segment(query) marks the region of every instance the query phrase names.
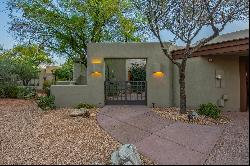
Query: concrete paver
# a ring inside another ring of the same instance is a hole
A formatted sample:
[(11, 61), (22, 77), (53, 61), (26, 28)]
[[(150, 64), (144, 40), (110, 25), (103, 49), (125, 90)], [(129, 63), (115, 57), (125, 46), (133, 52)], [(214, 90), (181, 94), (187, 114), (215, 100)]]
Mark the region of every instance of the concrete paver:
[(144, 106), (133, 106), (133, 108), (130, 106), (126, 106), (127, 105), (123, 106), (105, 106), (100, 113), (114, 118), (119, 120), (124, 121), (124, 120), (132, 118), (132, 117), (140, 115), (150, 111), (150, 108), (148, 108)]
[(189, 149), (175, 143), (171, 141), (164, 139), (161, 138), (155, 135), (153, 135), (149, 137), (140, 142), (135, 144), (139, 151), (143, 152), (146, 155), (156, 162), (161, 165), (198, 165), (202, 163), (205, 158), (205, 155), (200, 153), (196, 151), (193, 151)]
[(141, 129), (149, 132), (152, 133), (156, 132), (160, 130), (173, 123), (173, 121), (167, 120), (159, 116), (152, 112), (146, 112), (146, 113), (136, 116), (130, 119), (126, 120), (126, 122)]
[(212, 149), (218, 138), (222, 132), (221, 128), (217, 126), (207, 126), (203, 125), (187, 124), (179, 122), (174, 123), (169, 126), (168, 126), (156, 133), (155, 134), (163, 138), (169, 139), (179, 143), (190, 148), (198, 151), (202, 153), (209, 153)]
[(190, 164), (199, 165), (204, 163), (208, 154), (212, 149), (221, 134), (222, 129), (217, 126), (211, 126), (197, 125), (171, 121), (163, 118), (152, 112), (150, 108), (143, 106), (106, 106), (98, 113), (97, 117), (98, 123), (112, 136), (120, 142), (124, 144), (126, 143), (135, 144), (140, 152), (146, 155), (159, 164)]

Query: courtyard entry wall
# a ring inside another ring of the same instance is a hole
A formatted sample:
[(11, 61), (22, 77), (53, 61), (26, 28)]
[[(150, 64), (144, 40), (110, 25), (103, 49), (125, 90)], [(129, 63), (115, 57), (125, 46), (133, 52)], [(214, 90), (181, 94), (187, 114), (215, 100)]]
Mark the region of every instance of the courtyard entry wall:
[[(56, 98), (55, 102), (56, 106), (61, 107), (69, 106), (71, 107), (83, 102), (96, 105), (101, 106), (105, 105), (104, 83), (105, 79), (105, 59), (115, 58), (134, 59), (146, 59), (147, 61), (146, 71), (147, 91), (147, 105), (151, 107), (153, 103), (157, 106), (163, 107), (164, 106), (173, 106), (173, 81), (172, 77), (173, 69), (173, 64), (169, 60), (163, 53), (160, 47), (159, 43), (89, 43), (88, 47), (87, 78), (87, 85), (55, 85), (51, 87), (51, 92)], [(97, 65), (100, 71), (96, 72)]]

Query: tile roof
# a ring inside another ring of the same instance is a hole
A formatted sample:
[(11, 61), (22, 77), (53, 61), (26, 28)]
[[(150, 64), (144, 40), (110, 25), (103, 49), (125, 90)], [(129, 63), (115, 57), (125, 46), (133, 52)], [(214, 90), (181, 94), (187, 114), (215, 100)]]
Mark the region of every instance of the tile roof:
[(207, 43), (207, 45), (210, 44), (222, 43), (222, 42), (235, 40), (249, 38), (249, 29), (244, 29), (246, 30), (242, 30), (238, 31), (225, 34), (221, 35), (217, 37), (211, 41)]

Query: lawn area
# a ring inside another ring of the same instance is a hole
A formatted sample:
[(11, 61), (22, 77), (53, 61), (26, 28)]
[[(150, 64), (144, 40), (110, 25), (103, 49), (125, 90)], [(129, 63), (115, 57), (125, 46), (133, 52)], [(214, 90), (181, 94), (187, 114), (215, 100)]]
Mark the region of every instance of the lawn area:
[[(25, 100), (1, 99), (0, 104), (0, 165), (7, 164), (85, 164), (93, 164), (97, 162), (101, 164), (108, 164), (110, 160), (110, 154), (121, 144), (116, 141), (110, 136), (97, 124), (96, 117), (85, 118), (79, 117), (70, 117), (69, 115), (70, 109), (61, 109), (46, 111), (40, 111), (33, 101)], [(150, 160), (142, 156), (143, 164), (153, 164)]]

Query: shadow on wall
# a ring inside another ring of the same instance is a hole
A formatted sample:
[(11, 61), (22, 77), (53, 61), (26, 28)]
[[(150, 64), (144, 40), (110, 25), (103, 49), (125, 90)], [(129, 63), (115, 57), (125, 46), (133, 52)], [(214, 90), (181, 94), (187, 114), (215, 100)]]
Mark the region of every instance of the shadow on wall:
[(87, 72), (86, 68), (84, 64), (76, 63), (74, 63), (73, 76), (73, 80), (75, 83), (75, 85), (87, 85)]

